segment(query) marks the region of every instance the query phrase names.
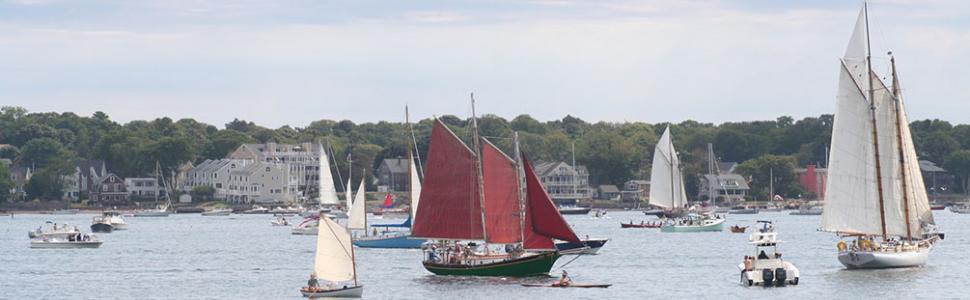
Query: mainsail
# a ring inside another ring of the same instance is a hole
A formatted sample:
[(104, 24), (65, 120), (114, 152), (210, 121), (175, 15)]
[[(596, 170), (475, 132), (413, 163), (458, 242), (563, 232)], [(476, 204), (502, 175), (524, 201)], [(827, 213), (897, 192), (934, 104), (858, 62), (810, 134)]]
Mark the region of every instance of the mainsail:
[(506, 244), (520, 242), (521, 238), (518, 172), (514, 161), (503, 153), (487, 139), (483, 139), (482, 156), (483, 173), (485, 196), (485, 217), (487, 236), (487, 242), (492, 243)]
[(420, 205), (413, 223), (412, 238), (458, 240), (481, 240), (484, 235), (481, 214), (481, 206), (475, 153), (469, 148), (440, 120), (436, 120), (432, 132), (427, 158), (423, 190), (420, 196)]
[(347, 228), (351, 229), (360, 230), (367, 229), (366, 218), (366, 194), (364, 180), (363, 177), (357, 191), (353, 202), (348, 211), (348, 224)]
[(331, 171), (330, 170), (330, 162), (325, 149), (322, 145), (319, 145), (320, 149), (319, 159), (319, 201), (321, 205), (334, 205), (338, 204), (338, 199)]
[(521, 154), (521, 162), (525, 175), (526, 190), (525, 209), (523, 248), (531, 250), (555, 250), (553, 239), (557, 239), (572, 242), (580, 243), (581, 241), (572, 230), (557, 209), (525, 155)]
[(841, 66), (835, 116), (833, 125), (832, 144), (822, 224), (823, 230), (852, 234), (899, 236), (918, 236), (924, 233), (924, 225), (934, 224), (910, 131), (902, 100), (895, 86), (892, 91), (871, 69), (867, 56), (868, 30), (864, 10), (860, 15)]
[(416, 216), (420, 197), (421, 193), (421, 184), (417, 169), (413, 158), (409, 158), (410, 168), (409, 166), (410, 174), (410, 178), (409, 183), (410, 189), (409, 194), (409, 198), (411, 202), (411, 216), (412, 222)]
[(350, 234), (346, 229), (329, 218), (322, 216), (318, 230), (314, 267), (314, 272), (318, 278), (329, 281), (334, 282), (354, 280), (356, 276), (354, 262), (354, 258)]
[(652, 164), (649, 199), (650, 204), (666, 208), (682, 208), (687, 204), (687, 199), (678, 157), (674, 148), (670, 134), (670, 128), (668, 125), (658, 142), (655, 148)]

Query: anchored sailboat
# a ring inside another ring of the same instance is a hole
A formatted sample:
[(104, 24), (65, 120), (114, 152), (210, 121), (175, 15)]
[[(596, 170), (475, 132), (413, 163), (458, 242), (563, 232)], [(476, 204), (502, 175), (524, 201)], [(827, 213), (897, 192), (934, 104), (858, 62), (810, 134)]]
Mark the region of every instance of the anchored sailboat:
[[(530, 276), (547, 274), (560, 255), (556, 250), (553, 239), (579, 243), (579, 239), (561, 216), (526, 159), (513, 160), (487, 140), (477, 136), (477, 123), (473, 117), (475, 150), (468, 148), (441, 120), (436, 120), (432, 133), (425, 176), (425, 181), (413, 227), (413, 235), (418, 238), (436, 240), (425, 248), (424, 267), (431, 272), (440, 275), (500, 276)], [(503, 244), (505, 252), (491, 249), (490, 244)], [(485, 241), (483, 245), (467, 241)]]
[(841, 62), (839, 85), (833, 127), (828, 183), (822, 218), (822, 230), (836, 233), (844, 239), (838, 243), (839, 261), (848, 268), (885, 268), (918, 266), (925, 264), (933, 245), (943, 237), (936, 229), (919, 166), (903, 103), (895, 68), (895, 61), (892, 57), (892, 88), (888, 87), (873, 70), (869, 42), (867, 4), (861, 11), (847, 50)]
[[(304, 297), (313, 298), (346, 297), (358, 298), (362, 296), (363, 286), (358, 283), (354, 252), (349, 231), (329, 218), (322, 217), (320, 221), (314, 264), (314, 272), (311, 276), (307, 286), (300, 289)], [(320, 283), (321, 279), (325, 283)]]

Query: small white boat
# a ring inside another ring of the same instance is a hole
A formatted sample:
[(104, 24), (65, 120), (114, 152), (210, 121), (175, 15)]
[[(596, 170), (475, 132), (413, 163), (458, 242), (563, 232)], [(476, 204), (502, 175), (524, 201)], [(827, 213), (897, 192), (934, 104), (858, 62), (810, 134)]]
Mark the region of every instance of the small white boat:
[(232, 213), (232, 209), (213, 209), (215, 210), (210, 210), (202, 212), (201, 215), (204, 216), (228, 216)]
[(804, 208), (800, 208), (796, 211), (790, 212), (789, 215), (820, 215), (823, 213), (823, 209), (821, 207), (815, 206), (814, 207)]
[(243, 212), (241, 213), (246, 214), (268, 214), (270, 209), (262, 207), (258, 205), (255, 205), (250, 209)]
[(80, 211), (77, 209), (59, 209), (51, 212), (52, 215), (73, 215), (78, 213)]
[[(750, 257), (745, 256), (745, 261), (737, 266), (741, 270), (740, 283), (746, 286), (774, 286), (797, 285), (799, 282), (799, 271), (791, 262), (785, 261), (782, 257), (781, 253), (777, 251), (777, 244), (781, 242), (777, 239), (777, 235), (771, 222), (765, 221), (759, 221), (759, 228), (753, 232), (749, 238), (749, 243), (755, 246), (755, 255)], [(764, 250), (769, 248), (773, 251), (770, 255)]]
[(323, 289), (311, 290), (306, 288), (302, 288), (301, 291), (304, 297), (311, 298), (311, 299), (318, 298), (361, 298), (362, 296), (363, 288), (362, 284), (357, 286), (352, 286), (329, 290), (327, 289)]
[(274, 226), (289, 226), (290, 224), (282, 215), (278, 215), (275, 220), (271, 221), (271, 224)]
[(160, 209), (154, 209), (152, 210), (148, 210), (136, 211), (133, 215), (133, 217), (167, 217), (171, 214), (166, 210)]
[[(360, 298), (363, 292), (363, 286), (358, 283), (356, 264), (351, 235), (347, 229), (327, 217), (320, 220), (321, 226), (327, 229), (325, 234), (318, 235), (316, 244), (314, 266), (308, 285), (300, 289), (301, 294), (308, 298), (327, 298), (331, 297)], [(319, 280), (325, 281), (322, 285)]]
[(54, 235), (43, 235), (30, 241), (30, 248), (41, 249), (54, 249), (77, 248), (97, 248), (101, 246), (103, 242), (97, 236), (93, 235), (83, 234), (78, 232), (68, 235), (62, 235), (58, 234)]
[(736, 207), (732, 207), (729, 211), (730, 214), (758, 214), (759, 210), (756, 208), (750, 208), (742, 206), (738, 206)]
[(949, 208), (951, 212), (959, 214), (970, 214), (970, 206), (969, 206), (963, 205), (965, 206), (952, 206)]
[(708, 215), (689, 214), (686, 218), (671, 220), (660, 227), (661, 232), (719, 232), (723, 231), (724, 218)]
[(120, 212), (114, 211), (107, 211), (102, 213), (102, 217), (112, 226), (113, 230), (128, 230), (128, 225)]
[(291, 233), (294, 235), (317, 235), (318, 231), (319, 222), (320, 218), (308, 218), (303, 221), (292, 228)]

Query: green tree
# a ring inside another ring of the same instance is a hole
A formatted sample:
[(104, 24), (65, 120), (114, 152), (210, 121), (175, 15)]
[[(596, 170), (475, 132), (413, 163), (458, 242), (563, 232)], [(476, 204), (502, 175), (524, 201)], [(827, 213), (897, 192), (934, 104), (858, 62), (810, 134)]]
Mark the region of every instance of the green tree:
[(946, 157), (946, 164), (944, 165), (946, 169), (956, 176), (960, 181), (960, 187), (964, 193), (970, 193), (970, 150), (960, 150), (952, 153)]
[(784, 195), (790, 198), (799, 196), (800, 189), (796, 186), (797, 181), (795, 174), (795, 158), (790, 156), (765, 155), (760, 157), (743, 162), (737, 168), (737, 172), (750, 179), (751, 194), (755, 199), (762, 200), (770, 199), (769, 190), (773, 179), (773, 183), (774, 193), (778, 195)]
[(28, 141), (23, 147), (22, 146), (19, 160), (21, 163), (26, 164), (35, 168), (43, 168), (52, 163), (60, 160), (67, 159), (69, 154), (62, 144), (51, 138), (39, 138)]
[(210, 159), (218, 159), (226, 157), (231, 152), (238, 148), (241, 145), (245, 143), (256, 143), (257, 141), (246, 133), (230, 129), (226, 129), (217, 132), (211, 136), (210, 142), (206, 145), (202, 155), (203, 158)]
[(15, 184), (8, 175), (10, 171), (9, 167), (4, 163), (0, 163), (0, 203), (7, 202), (11, 198), (10, 192), (15, 186)]
[(945, 160), (946, 156), (960, 148), (960, 143), (941, 129), (940, 131), (935, 131), (930, 134), (923, 141), (922, 145), (918, 146), (918, 148), (921, 157), (937, 163), (945, 164)]

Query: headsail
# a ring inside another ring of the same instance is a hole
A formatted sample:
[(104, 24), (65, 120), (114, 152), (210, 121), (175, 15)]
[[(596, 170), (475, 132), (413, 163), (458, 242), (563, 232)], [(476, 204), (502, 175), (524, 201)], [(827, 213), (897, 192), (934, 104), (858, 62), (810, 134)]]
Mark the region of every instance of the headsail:
[(345, 198), (346, 206), (345, 206), (348, 211), (351, 208), (353, 199), (352, 192), (352, 185), (350, 176), (348, 176), (347, 185), (346, 183), (345, 190)]
[(413, 223), (412, 238), (439, 239), (462, 239), (467, 240), (482, 239), (484, 235), (482, 223), (478, 177), (475, 154), (440, 120), (436, 120), (431, 135), (423, 188), (420, 198), (420, 205)]
[(651, 179), (651, 186), (649, 196), (649, 203), (658, 206), (666, 208), (683, 208), (687, 203), (687, 199), (678, 157), (674, 148), (670, 134), (670, 127), (668, 126), (664, 132), (656, 145), (652, 162)]
[(526, 187), (525, 226), (523, 248), (533, 250), (556, 250), (552, 238), (577, 243), (581, 242), (564, 219), (552, 201), (525, 155), (521, 154), (521, 160), (525, 175)]
[(356, 196), (348, 212), (348, 228), (351, 229), (362, 230), (367, 229), (366, 220), (366, 194), (364, 180), (362, 177), (361, 182), (355, 196)]
[(333, 282), (346, 281), (353, 280), (356, 276), (354, 267), (351, 238), (347, 230), (329, 218), (321, 217), (318, 229), (317, 242), (314, 265), (314, 271), (317, 277), (321, 279)]
[(521, 238), (518, 175), (515, 162), (488, 140), (483, 138), (482, 151), (482, 159), (485, 195), (485, 213), (487, 237), (487, 242), (505, 244), (519, 242)]
[(417, 211), (420, 197), (421, 193), (421, 184), (420, 180), (414, 159), (409, 159), (410, 167), (410, 193), (409, 195), (411, 203), (411, 219), (413, 220), (416, 216)]
[(319, 145), (320, 149), (319, 159), (319, 203), (322, 205), (334, 205), (338, 204), (338, 199), (330, 167), (330, 162), (325, 148), (321, 145)]

